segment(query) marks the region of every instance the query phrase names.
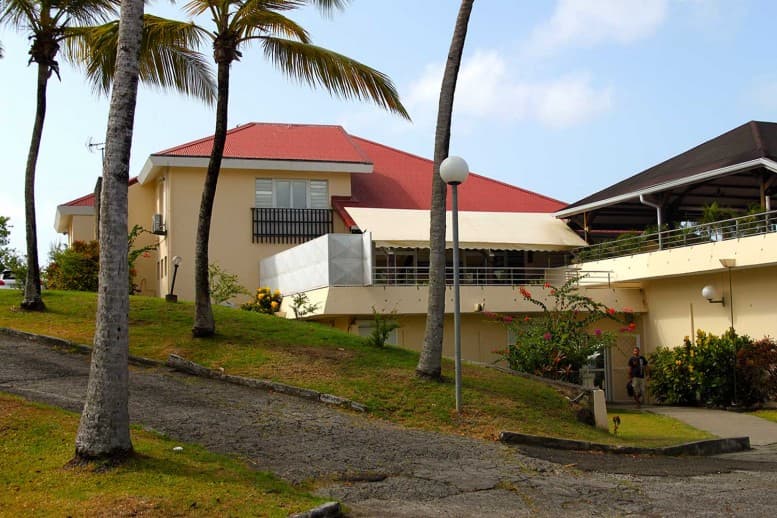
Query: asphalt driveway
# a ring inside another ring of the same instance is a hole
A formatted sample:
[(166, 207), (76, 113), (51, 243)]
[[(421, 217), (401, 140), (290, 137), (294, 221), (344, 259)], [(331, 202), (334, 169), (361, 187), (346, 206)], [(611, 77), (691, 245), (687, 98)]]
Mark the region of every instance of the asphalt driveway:
[[(354, 516), (558, 516), (612, 516), (635, 515), (686, 516), (771, 516), (777, 505), (777, 463), (730, 459), (633, 457), (508, 447), (500, 444), (435, 433), (403, 429), (365, 416), (290, 396), (188, 376), (159, 367), (131, 367), (130, 412), (134, 422), (183, 441), (199, 443), (212, 450), (241, 456), (256, 469), (271, 471), (291, 481), (322, 480), (320, 493), (348, 504)], [(88, 356), (54, 350), (46, 346), (0, 335), (0, 390), (79, 412), (82, 406), (88, 375)]]

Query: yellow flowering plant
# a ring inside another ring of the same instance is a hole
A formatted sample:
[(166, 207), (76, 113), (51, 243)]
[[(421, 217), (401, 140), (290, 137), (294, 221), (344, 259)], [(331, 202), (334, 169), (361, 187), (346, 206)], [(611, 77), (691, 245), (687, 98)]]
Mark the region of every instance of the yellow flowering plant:
[(254, 297), (249, 301), (241, 305), (241, 309), (250, 311), (254, 311), (267, 314), (273, 314), (279, 310), (283, 298), (281, 292), (277, 289), (273, 291), (268, 287), (261, 287), (256, 290)]

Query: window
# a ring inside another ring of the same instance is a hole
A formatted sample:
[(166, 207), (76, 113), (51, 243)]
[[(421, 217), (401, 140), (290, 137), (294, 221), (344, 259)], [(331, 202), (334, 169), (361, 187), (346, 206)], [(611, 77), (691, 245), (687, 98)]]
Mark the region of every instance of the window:
[(329, 209), (328, 180), (285, 180), (262, 178), (257, 178), (255, 182), (255, 208), (262, 208), (323, 209)]

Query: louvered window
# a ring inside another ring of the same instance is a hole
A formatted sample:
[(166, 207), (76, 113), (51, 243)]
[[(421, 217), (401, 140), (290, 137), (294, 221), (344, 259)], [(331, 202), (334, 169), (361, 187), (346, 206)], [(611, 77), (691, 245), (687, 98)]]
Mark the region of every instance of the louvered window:
[(255, 182), (255, 208), (325, 209), (329, 208), (328, 180), (286, 180), (257, 178)]

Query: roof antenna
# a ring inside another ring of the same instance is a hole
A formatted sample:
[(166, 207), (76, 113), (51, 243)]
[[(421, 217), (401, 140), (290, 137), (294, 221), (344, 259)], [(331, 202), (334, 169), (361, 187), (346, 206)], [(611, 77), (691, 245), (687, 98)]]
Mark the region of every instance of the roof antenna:
[(95, 142), (92, 136), (90, 136), (85, 144), (85, 148), (86, 147), (90, 153), (94, 153), (95, 150), (99, 150), (101, 153), (101, 158), (104, 163), (104, 158), (105, 142)]

